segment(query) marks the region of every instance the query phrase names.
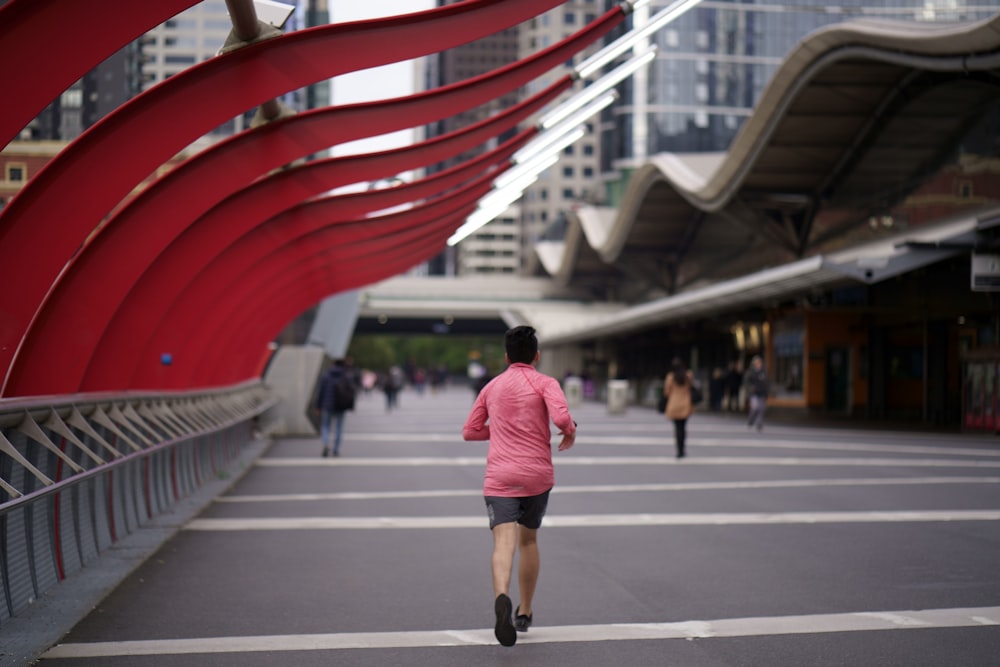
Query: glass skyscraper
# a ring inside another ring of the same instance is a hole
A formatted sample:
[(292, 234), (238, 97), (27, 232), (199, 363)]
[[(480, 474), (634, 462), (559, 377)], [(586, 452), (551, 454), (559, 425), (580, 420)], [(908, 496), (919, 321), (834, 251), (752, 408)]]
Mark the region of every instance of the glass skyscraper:
[[(823, 0), (795, 0), (790, 3), (755, 0), (705, 1), (650, 38), (658, 48), (657, 58), (647, 71), (627, 82), (621, 102), (610, 112), (615, 122), (604, 124), (602, 142), (602, 173), (641, 163), (647, 155), (665, 152), (684, 153), (726, 151), (782, 61), (802, 38), (817, 29), (844, 21), (861, 19), (919, 23), (969, 21), (988, 18), (999, 10), (995, 3), (975, 3), (964, 0), (866, 0), (862, 2), (827, 2)], [(638, 10), (652, 16), (672, 3), (667, 0), (653, 0), (648, 7)]]

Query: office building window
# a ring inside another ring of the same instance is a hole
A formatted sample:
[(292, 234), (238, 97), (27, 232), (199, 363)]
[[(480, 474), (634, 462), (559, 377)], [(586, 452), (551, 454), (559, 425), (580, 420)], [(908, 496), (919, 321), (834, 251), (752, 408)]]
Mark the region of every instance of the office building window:
[(25, 180), (26, 170), (25, 164), (15, 163), (13, 164), (8, 164), (6, 171), (6, 180), (10, 182), (22, 182)]

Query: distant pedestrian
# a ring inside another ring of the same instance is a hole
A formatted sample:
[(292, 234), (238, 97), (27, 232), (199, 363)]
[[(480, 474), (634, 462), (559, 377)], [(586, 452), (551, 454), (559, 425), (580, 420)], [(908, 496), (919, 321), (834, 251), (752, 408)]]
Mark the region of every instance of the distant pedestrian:
[(722, 368), (717, 367), (713, 370), (709, 384), (709, 404), (710, 408), (713, 412), (717, 412), (721, 411), (725, 390), (725, 374)]
[(675, 434), (676, 458), (682, 458), (686, 457), (686, 425), (688, 419), (694, 411), (692, 397), (693, 375), (679, 358), (674, 358), (671, 364), (671, 369), (665, 380), (663, 393), (667, 400), (665, 412), (666, 417), (673, 421)]
[(740, 393), (744, 380), (740, 365), (737, 361), (730, 362), (725, 378), (725, 410), (732, 412), (741, 412), (740, 397)]
[(326, 457), (331, 454), (331, 422), (334, 422), (332, 449), (332, 456), (339, 456), (344, 424), (345, 413), (355, 408), (355, 384), (351, 370), (343, 359), (334, 360), (322, 377), (317, 395), (315, 407), (320, 412), (320, 426), (322, 446), (321, 456)]
[(769, 383), (762, 359), (759, 355), (752, 358), (751, 366), (746, 375), (745, 382), (750, 405), (748, 419), (748, 428), (755, 428), (759, 432), (763, 430), (765, 412), (769, 390)]
[(397, 366), (392, 366), (384, 377), (382, 388), (386, 398), (386, 411), (389, 412), (398, 407), (398, 396), (405, 382), (405, 376), (403, 371)]
[[(509, 329), (505, 335), (507, 369), (492, 380), (479, 392), (462, 431), (466, 441), (489, 441), (484, 482), (484, 497), (493, 538), (492, 569), (496, 637), (503, 646), (515, 645), (518, 631), (527, 632), (533, 621), (532, 603), (540, 567), (537, 533), (546, 510), (550, 491), (554, 483), (554, 471), (552, 461), (550, 421), (560, 429), (559, 452), (568, 449), (575, 443), (576, 428), (559, 381), (534, 369), (539, 359), (537, 338), (532, 327), (521, 326)], [(514, 557), (518, 549), (520, 553), (518, 572), (520, 603), (514, 612), (509, 594)]]

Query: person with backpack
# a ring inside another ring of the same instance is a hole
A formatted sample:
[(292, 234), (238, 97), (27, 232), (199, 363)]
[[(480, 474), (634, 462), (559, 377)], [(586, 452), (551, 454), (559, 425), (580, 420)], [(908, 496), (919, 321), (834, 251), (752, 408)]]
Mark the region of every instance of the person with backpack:
[[(320, 432), (323, 447), (321, 457), (339, 456), (342, 437), (345, 413), (355, 408), (355, 391), (353, 377), (342, 358), (333, 361), (322, 377), (315, 407), (320, 413)], [(335, 420), (333, 432), (333, 444), (331, 453), (331, 423)]]

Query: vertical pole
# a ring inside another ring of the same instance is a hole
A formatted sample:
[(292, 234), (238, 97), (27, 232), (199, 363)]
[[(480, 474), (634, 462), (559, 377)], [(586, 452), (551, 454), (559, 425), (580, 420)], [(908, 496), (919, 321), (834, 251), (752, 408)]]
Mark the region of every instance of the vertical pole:
[[(252, 0), (225, 0), (235, 34), (241, 41), (248, 42), (257, 37), (260, 31), (257, 14)], [(260, 105), (262, 115), (267, 119), (277, 118), (280, 113), (280, 107), (277, 100), (272, 99), (264, 102)]]

